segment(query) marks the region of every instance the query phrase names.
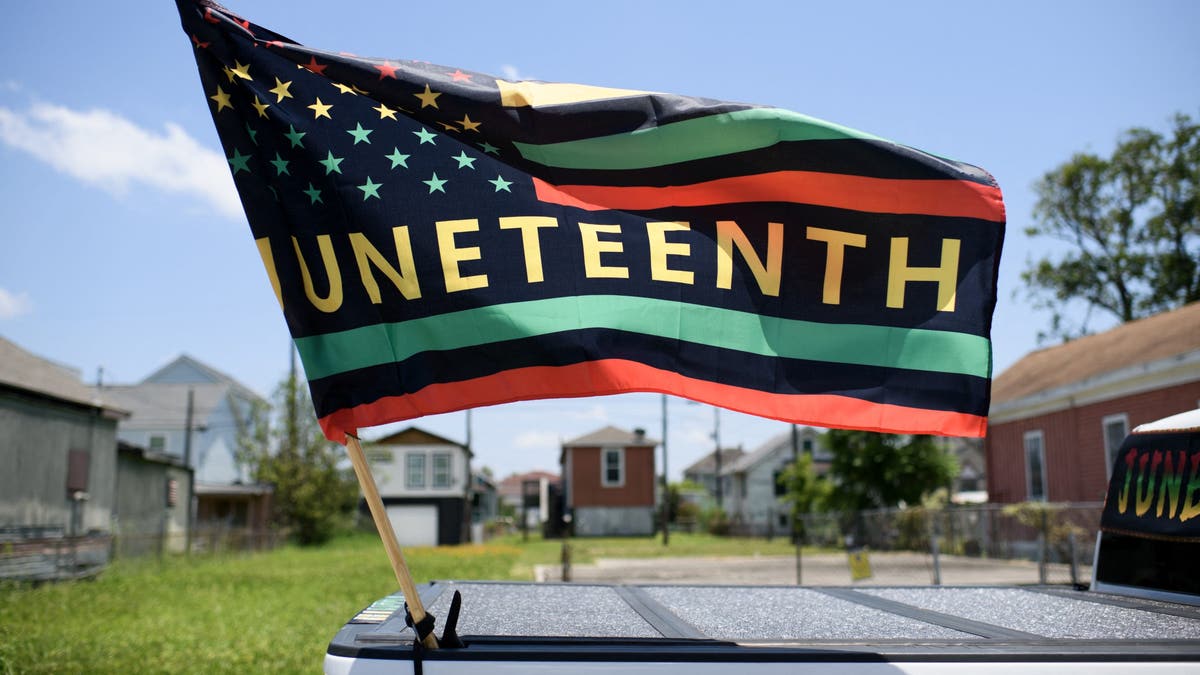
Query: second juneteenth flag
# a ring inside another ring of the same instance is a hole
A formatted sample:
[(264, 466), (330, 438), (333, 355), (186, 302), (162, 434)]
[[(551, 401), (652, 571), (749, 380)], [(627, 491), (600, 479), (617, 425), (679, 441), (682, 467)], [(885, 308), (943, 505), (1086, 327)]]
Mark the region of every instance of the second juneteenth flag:
[(204, 1), (178, 0), (183, 25), (193, 44), (201, 81), (259, 252), (301, 356), (322, 428), (333, 441), (366, 426), (516, 400), (658, 391), (782, 421), (889, 432), (979, 436), (985, 433), (991, 369), (990, 329), (1004, 226), (1002, 195), (990, 174), (973, 167), (787, 110), (666, 94), (568, 84), (507, 81), (478, 73), (412, 61), (371, 59), (307, 48)]

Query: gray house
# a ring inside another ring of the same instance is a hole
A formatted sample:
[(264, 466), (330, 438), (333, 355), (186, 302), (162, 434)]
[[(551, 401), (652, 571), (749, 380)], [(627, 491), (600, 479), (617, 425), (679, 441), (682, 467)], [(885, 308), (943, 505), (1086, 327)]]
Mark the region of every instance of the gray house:
[[(730, 465), (722, 468), (723, 492), (723, 505), (734, 531), (740, 534), (763, 535), (773, 532), (781, 533), (790, 531), (790, 505), (782, 499), (785, 492), (778, 482), (779, 476), (792, 461), (794, 456), (792, 432), (790, 428), (769, 439), (755, 450), (740, 457)], [(810, 427), (798, 427), (798, 452), (813, 455), (813, 467), (819, 476), (827, 471), (830, 458), (818, 443), (819, 431)]]
[(182, 355), (134, 385), (107, 385), (94, 389), (94, 395), (104, 402), (128, 411), (132, 414), (120, 423), (117, 435), (122, 441), (145, 448), (152, 453), (182, 458), (188, 443), (190, 418), (191, 464), (195, 471), (195, 481), (208, 484), (225, 485), (246, 481), (248, 477), (236, 457), (238, 428), (249, 420), (251, 408), (261, 397), (229, 376), (189, 356)]
[[(0, 575), (51, 577), (75, 575), (85, 568), (103, 564), (107, 560), (108, 538), (112, 531), (117, 463), (116, 423), (127, 414), (117, 407), (96, 402), (77, 371), (37, 356), (0, 337), (0, 537)], [(67, 569), (51, 556), (57, 540), (87, 535), (87, 541), (72, 539), (75, 552)]]
[(684, 479), (701, 486), (710, 497), (716, 497), (717, 476), (726, 468), (730, 467), (739, 459), (747, 453), (740, 447), (734, 448), (725, 448), (720, 451), (720, 462), (718, 467), (716, 450), (709, 453), (684, 469), (682, 473)]

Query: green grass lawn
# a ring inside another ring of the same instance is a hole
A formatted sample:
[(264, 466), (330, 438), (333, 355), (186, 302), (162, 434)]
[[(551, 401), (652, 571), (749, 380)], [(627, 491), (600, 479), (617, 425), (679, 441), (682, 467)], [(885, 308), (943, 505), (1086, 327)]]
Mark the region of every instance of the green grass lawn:
[[(317, 548), (285, 547), (268, 553), (117, 561), (95, 580), (31, 586), (0, 583), (0, 673), (217, 672), (319, 672), (327, 641), (354, 613), (397, 587), (378, 536), (354, 533)], [(562, 542), (531, 537), (526, 543), (519, 535), (498, 539), (486, 545), (406, 549), (405, 554), (417, 584), (436, 579), (532, 580), (533, 565), (559, 562)], [(571, 540), (574, 562), (582, 564), (600, 557), (785, 554), (794, 552), (786, 540), (731, 539), (681, 534), (672, 536), (669, 548), (652, 538)]]

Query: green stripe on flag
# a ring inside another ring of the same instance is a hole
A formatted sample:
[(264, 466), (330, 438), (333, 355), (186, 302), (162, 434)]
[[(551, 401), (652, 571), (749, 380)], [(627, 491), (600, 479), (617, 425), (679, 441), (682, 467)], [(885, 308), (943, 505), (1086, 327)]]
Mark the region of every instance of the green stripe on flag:
[(424, 351), (458, 349), (573, 330), (613, 329), (768, 356), (989, 377), (990, 343), (986, 338), (962, 333), (868, 325), (828, 324), (770, 317), (739, 311), (641, 297), (606, 295), (555, 298), (495, 305), (389, 324), (380, 324), (295, 340), (309, 380), (367, 367), (402, 361)]
[(516, 142), (515, 146), (524, 158), (546, 166), (579, 169), (636, 169), (660, 166), (765, 148), (786, 141), (833, 140), (849, 139), (886, 140), (869, 134), (787, 110), (772, 108), (754, 108), (692, 119), (620, 134), (538, 145)]

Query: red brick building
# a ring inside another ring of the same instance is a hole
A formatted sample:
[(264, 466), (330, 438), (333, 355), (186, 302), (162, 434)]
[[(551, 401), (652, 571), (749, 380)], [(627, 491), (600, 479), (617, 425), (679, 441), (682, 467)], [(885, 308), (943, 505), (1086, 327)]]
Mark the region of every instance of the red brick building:
[(564, 503), (572, 517), (575, 534), (581, 536), (651, 535), (655, 529), (655, 451), (658, 441), (647, 437), (642, 429), (629, 432), (611, 425), (563, 444), (561, 459), (563, 470)]
[(1103, 501), (1114, 455), (1127, 432), (1138, 425), (1200, 406), (1200, 302), (1179, 309), (1122, 325), (1112, 330), (1030, 353), (994, 380), (986, 446), (988, 501), (1006, 503), (1028, 500), (1065, 501)]

